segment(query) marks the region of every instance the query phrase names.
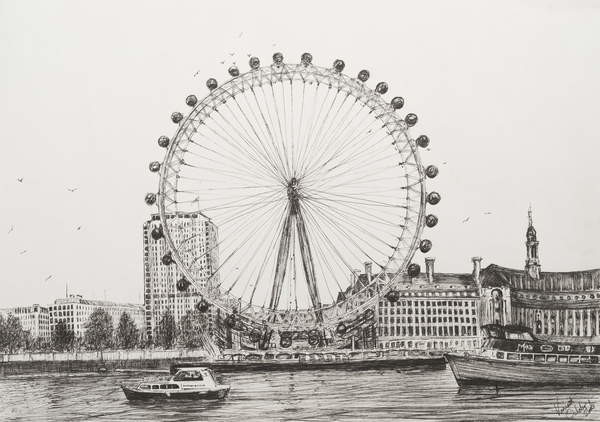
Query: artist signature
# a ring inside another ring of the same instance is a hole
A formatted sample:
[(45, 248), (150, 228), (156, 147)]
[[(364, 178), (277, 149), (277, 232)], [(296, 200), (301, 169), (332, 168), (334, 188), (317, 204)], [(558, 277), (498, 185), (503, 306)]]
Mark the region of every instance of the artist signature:
[(559, 416), (573, 417), (579, 415), (586, 417), (595, 409), (595, 404), (591, 400), (583, 401), (585, 400), (577, 401), (570, 397), (567, 401), (560, 402), (557, 398), (554, 404), (555, 413)]

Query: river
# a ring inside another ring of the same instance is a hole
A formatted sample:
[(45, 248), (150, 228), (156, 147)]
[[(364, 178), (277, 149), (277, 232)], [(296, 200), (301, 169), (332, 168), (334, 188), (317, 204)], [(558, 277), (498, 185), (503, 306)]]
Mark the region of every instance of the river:
[(129, 403), (119, 387), (121, 382), (132, 383), (146, 375), (117, 373), (103, 375), (97, 374), (22, 376), (11, 376), (0, 380), (0, 420), (47, 421), (239, 421), (246, 422), (276, 420), (296, 421), (431, 420), (446, 420), (450, 421), (477, 420), (600, 420), (600, 411), (594, 407), (600, 403), (600, 388), (501, 388), (481, 388), (459, 389), (449, 369), (411, 369), (407, 370), (391, 370), (347, 371), (333, 370), (255, 373), (220, 373), (221, 381), (232, 385), (230, 396), (222, 402), (165, 402)]

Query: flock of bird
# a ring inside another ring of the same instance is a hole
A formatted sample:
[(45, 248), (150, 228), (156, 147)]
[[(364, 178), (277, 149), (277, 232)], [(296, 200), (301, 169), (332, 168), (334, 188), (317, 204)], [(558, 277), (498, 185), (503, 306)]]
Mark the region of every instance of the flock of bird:
[[(75, 187), (73, 188), (65, 188), (68, 192), (72, 193), (76, 192), (79, 188)], [(15, 231), (15, 226), (11, 225), (7, 233), (7, 236)], [(55, 276), (53, 274), (49, 274), (44, 280), (44, 282), (46, 282), (53, 278)], [(29, 251), (26, 249), (24, 249), (19, 252), (19, 255), (24, 255)], [(16, 179), (18, 183), (23, 183), (24, 181), (24, 177), (20, 177)], [(78, 226), (74, 229), (77, 231), (81, 231), (82, 226)]]

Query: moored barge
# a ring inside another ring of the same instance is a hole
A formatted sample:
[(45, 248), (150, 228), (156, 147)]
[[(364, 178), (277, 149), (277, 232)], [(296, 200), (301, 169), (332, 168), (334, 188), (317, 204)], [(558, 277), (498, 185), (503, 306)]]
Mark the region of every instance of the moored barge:
[(465, 354), (450, 353), (445, 356), (459, 386), (472, 385), (503, 385), (507, 384), (520, 385), (581, 385), (600, 384), (600, 344), (555, 342), (546, 341), (536, 338), (529, 328), (512, 325), (505, 326), (495, 325), (487, 325), (482, 327), (482, 333), (485, 338), (480, 351), (473, 354)]

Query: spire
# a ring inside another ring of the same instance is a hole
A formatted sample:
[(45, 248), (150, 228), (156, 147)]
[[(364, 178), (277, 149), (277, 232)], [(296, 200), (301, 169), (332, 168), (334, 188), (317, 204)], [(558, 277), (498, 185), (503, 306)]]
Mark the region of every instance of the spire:
[(534, 279), (539, 279), (540, 275), (540, 263), (538, 255), (538, 247), (539, 243), (537, 239), (537, 234), (535, 229), (533, 225), (532, 213), (532, 209), (530, 204), (528, 212), (528, 227), (526, 233), (526, 239), (527, 257), (525, 265), (525, 269), (529, 276)]

